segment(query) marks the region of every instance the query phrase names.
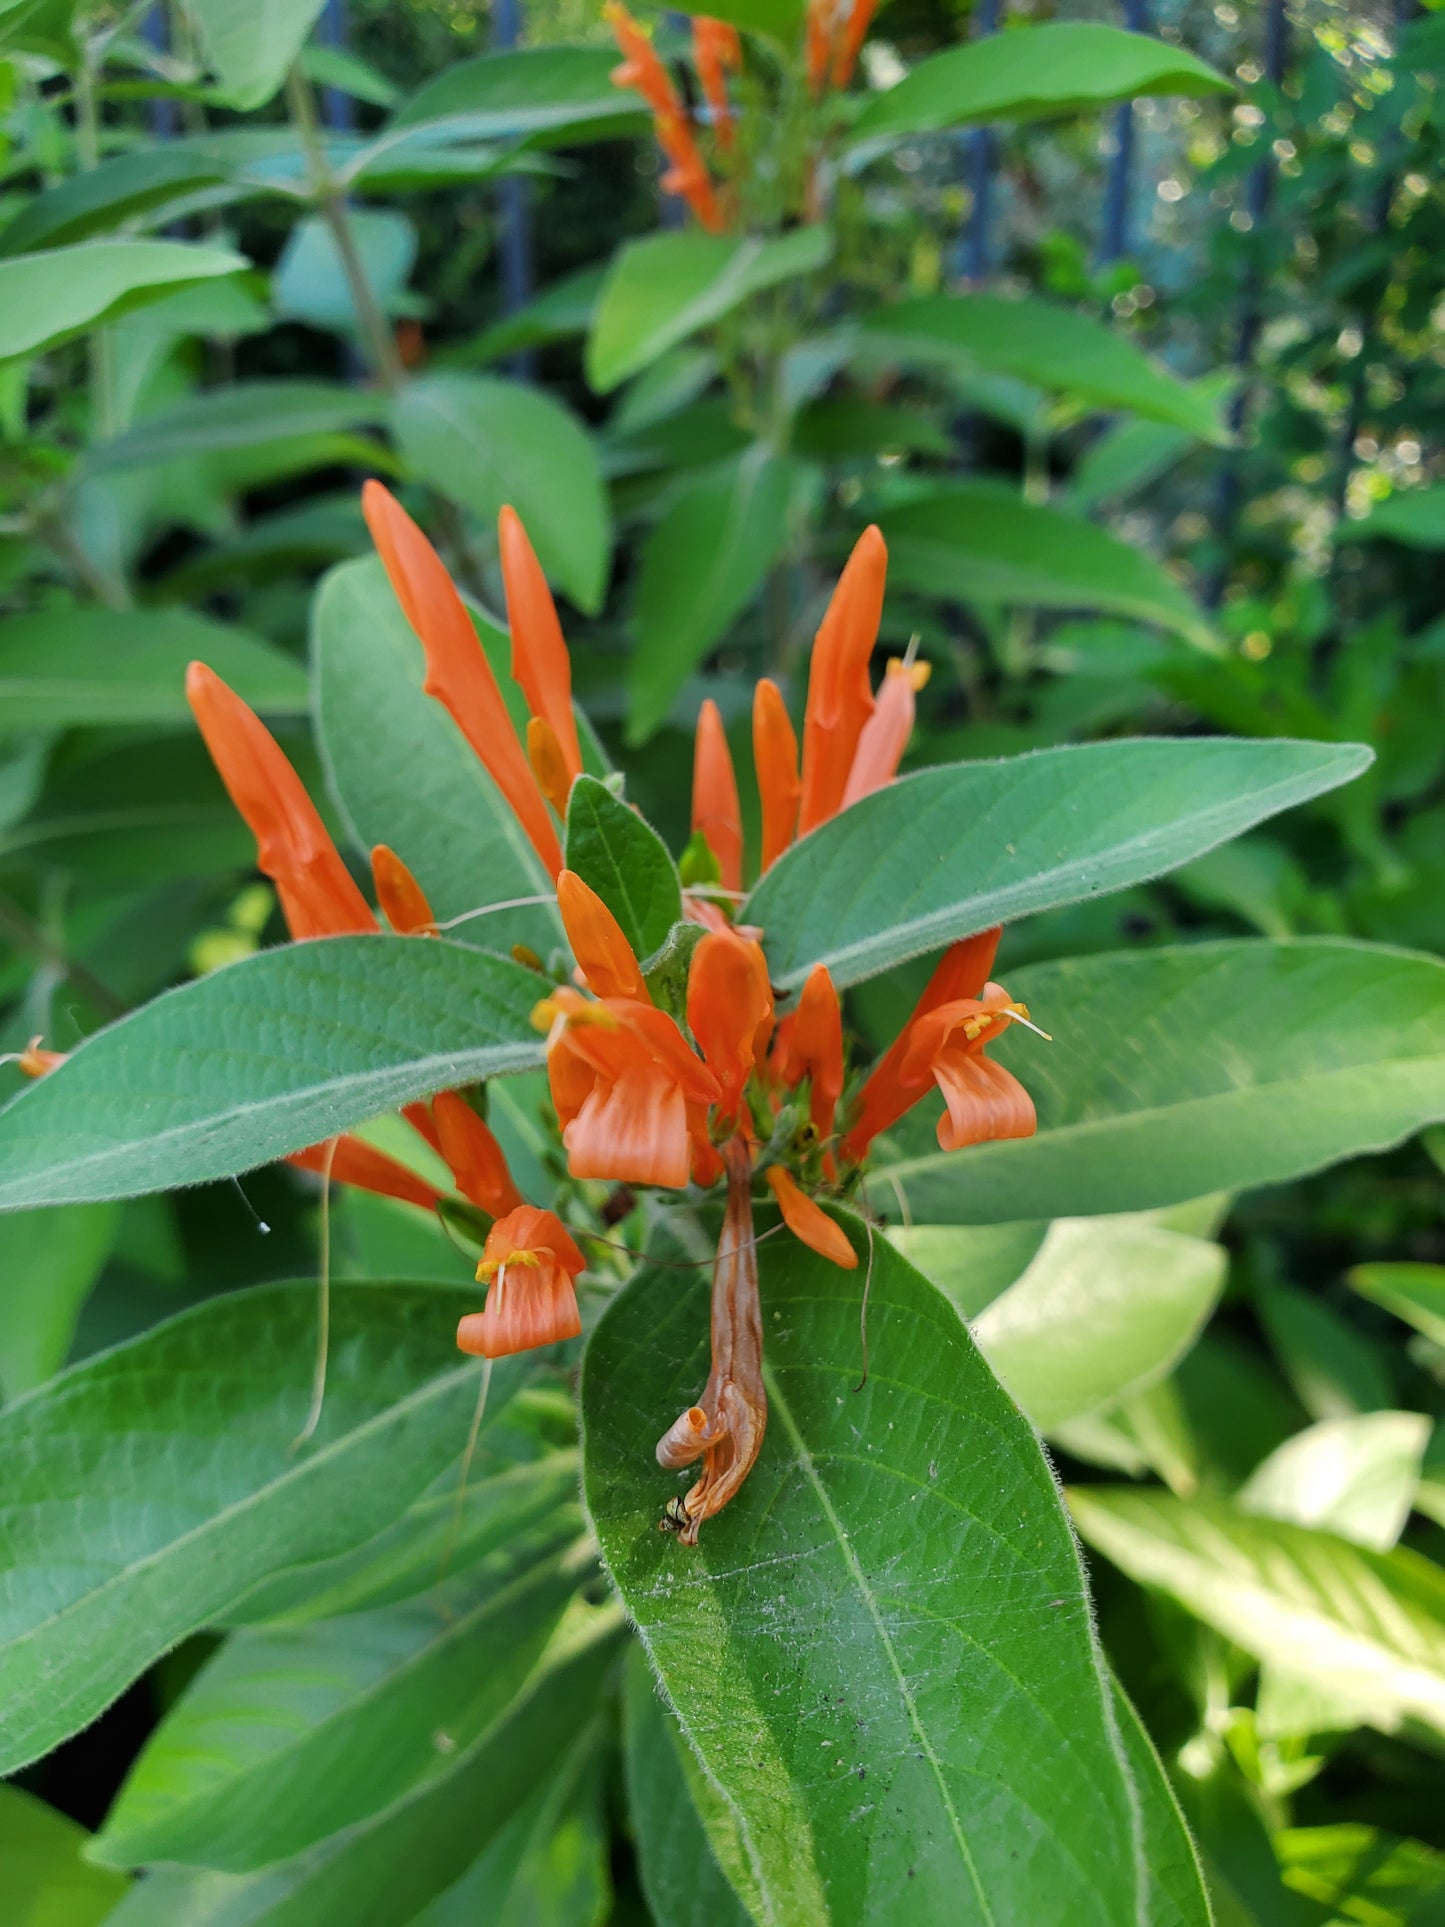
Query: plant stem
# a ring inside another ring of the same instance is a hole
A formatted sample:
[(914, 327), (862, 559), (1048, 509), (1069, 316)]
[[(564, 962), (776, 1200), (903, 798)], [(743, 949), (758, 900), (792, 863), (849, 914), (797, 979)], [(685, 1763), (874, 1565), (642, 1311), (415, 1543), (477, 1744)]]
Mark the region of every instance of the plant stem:
[(123, 1014), (126, 1007), (120, 998), (86, 968), (70, 959), (29, 914), (7, 897), (0, 894), (0, 928), (19, 946), (59, 973), (93, 1002), (103, 1015), (112, 1018)]
[(390, 395), (397, 393), (405, 382), (405, 372), (392, 335), (372, 289), (357, 244), (344, 189), (334, 173), (327, 154), (311, 87), (297, 66), (292, 69), (285, 89), (291, 118), (305, 151), (314, 200), (332, 235), (353, 302), (362, 350), (373, 375)]
[[(116, 389), (113, 340), (108, 329), (103, 326), (91, 330), (88, 343), (91, 411), (91, 441), (104, 440), (115, 433), (119, 425), (116, 418)], [(99, 163), (99, 117), (95, 89), (95, 47), (87, 43), (75, 78), (75, 135), (81, 172), (93, 171)]]

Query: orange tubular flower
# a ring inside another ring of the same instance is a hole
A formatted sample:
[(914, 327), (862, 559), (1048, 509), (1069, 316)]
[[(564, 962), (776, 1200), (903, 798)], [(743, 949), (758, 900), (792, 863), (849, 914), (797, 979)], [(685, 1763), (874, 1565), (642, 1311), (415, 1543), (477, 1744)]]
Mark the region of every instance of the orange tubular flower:
[(614, 2), (603, 9), (625, 58), (611, 73), (613, 84), (639, 92), (653, 110), (656, 137), (671, 165), (661, 184), (664, 190), (686, 199), (704, 228), (721, 233), (727, 224), (687, 119), (684, 105), (662, 60), (625, 8)]
[(833, 63), (832, 80), (833, 87), (840, 91), (848, 86), (877, 4), (877, 0), (853, 0), (851, 11), (839, 41)]
[(774, 1054), (774, 1071), (784, 1083), (793, 1088), (806, 1076), (810, 1081), (810, 1120), (820, 1140), (827, 1141), (833, 1134), (836, 1108), (844, 1087), (843, 1037), (840, 1003), (827, 966), (819, 964), (810, 972), (796, 1009), (780, 1022)]
[(550, 1025), (547, 1049), (549, 1081), (572, 1176), (681, 1189), (688, 1182), (696, 1114), (720, 1096), (716, 1078), (690, 1049), (673, 1019), (655, 1007), (619, 997), (591, 1001), (565, 986), (537, 1006), (536, 1016)]
[(915, 716), (915, 694), (925, 686), (932, 669), (928, 663), (910, 663), (896, 657), (888, 662), (886, 676), (876, 701), (876, 708), (862, 729), (842, 799), (844, 809), (893, 780), (912, 733)]
[(731, 150), (735, 142), (735, 127), (728, 98), (725, 70), (739, 71), (742, 63), (742, 48), (736, 29), (725, 23), (705, 17), (697, 17), (693, 25), (694, 57), (704, 94), (712, 111), (714, 133), (723, 148)]
[(741, 891), (743, 838), (739, 797), (731, 754), (716, 703), (708, 698), (701, 707), (696, 728), (692, 804), (692, 828), (701, 833), (719, 864), (723, 889), (734, 892)]
[(647, 1004), (651, 1001), (637, 960), (608, 906), (576, 873), (563, 869), (557, 880), (558, 905), (571, 947), (593, 993), (598, 997), (631, 999)]
[(294, 1166), (330, 1177), (333, 1181), (431, 1210), (439, 1203), (441, 1193), (398, 1161), (348, 1133), (336, 1138), (333, 1150), (330, 1140), (293, 1153), (285, 1160)]
[(809, 0), (806, 39), (806, 67), (809, 90), (815, 99), (821, 95), (827, 81), (830, 62), (832, 58), (837, 0)]
[(274, 883), (291, 936), (297, 939), (375, 931), (377, 923), (289, 760), (253, 711), (203, 663), (193, 661), (187, 670), (186, 695), (209, 751), (229, 795), (257, 840), (257, 867)]
[(380, 908), (394, 931), (399, 935), (434, 934), (436, 927), (434, 917), (426, 895), (404, 861), (386, 845), (378, 844), (372, 849), (371, 862), (373, 882)]
[(814, 642), (805, 717), (799, 835), (805, 835), (839, 811), (861, 733), (875, 707), (868, 666), (881, 618), (888, 555), (881, 532), (872, 525), (860, 537), (839, 580)]
[(842, 1154), (851, 1162), (862, 1161), (875, 1137), (895, 1123), (916, 1103), (927, 1084), (904, 1084), (901, 1075), (916, 1026), (932, 1013), (955, 1001), (980, 998), (989, 977), (1002, 929), (996, 927), (954, 944), (946, 951), (898, 1038), (876, 1065), (862, 1088), (857, 1117), (841, 1143)]
[(432, 1112), (440, 1152), (451, 1169), (458, 1188), (467, 1199), (492, 1216), (500, 1219), (524, 1203), (506, 1164), (505, 1154), (488, 1126), (466, 1100), (453, 1091), (443, 1091), (432, 1099)]
[(766, 1172), (766, 1180), (777, 1201), (785, 1224), (808, 1247), (841, 1268), (852, 1269), (857, 1267), (857, 1255), (843, 1230), (801, 1189), (782, 1165), (771, 1165)]
[(1027, 1018), (1026, 1007), (1013, 1003), (1000, 985), (988, 983), (979, 998), (958, 999), (943, 1005), (910, 1025), (909, 1042), (899, 1072), (899, 1083), (921, 1093), (932, 1079), (945, 1097), (947, 1109), (937, 1126), (940, 1148), (953, 1151), (971, 1143), (1032, 1136), (1037, 1126), (1033, 1101), (1011, 1073), (982, 1054), (986, 1043), (993, 1041), (1017, 1017)]
[(506, 706), (468, 613), (438, 554), (416, 524), (383, 485), (372, 479), (363, 488), (363, 509), (368, 527), (404, 613), (424, 648), (427, 668), (424, 688), (445, 706), (513, 810), (551, 876), (562, 868), (559, 841), (538, 785), (515, 734)]
[(761, 679), (756, 686), (753, 713), (753, 748), (762, 813), (762, 842), (761, 869), (765, 872), (794, 840), (801, 792), (799, 777), (797, 738), (780, 691), (771, 680)]
[(582, 1329), (573, 1280), (585, 1269), (586, 1260), (564, 1225), (551, 1211), (522, 1204), (497, 1221), (489, 1232), (476, 1276), (490, 1286), (484, 1312), (465, 1315), (458, 1324), (457, 1343), (463, 1352), (495, 1359), (579, 1336)]
[[(570, 657), (547, 581), (520, 518), (510, 506), (503, 506), (499, 518), (499, 546), (512, 646), (511, 673), (525, 694), (532, 717), (544, 721), (561, 753), (566, 780), (559, 813), (564, 814), (571, 781), (582, 772), (582, 759), (572, 702)], [(539, 758), (531, 756), (534, 771)]]
[(717, 1106), (719, 1120), (726, 1124), (738, 1119), (747, 1078), (764, 1057), (773, 1027), (773, 1001), (762, 946), (728, 930), (709, 933), (700, 940), (691, 960), (687, 991), (687, 1020), (708, 1067), (715, 1074), (720, 1090)]

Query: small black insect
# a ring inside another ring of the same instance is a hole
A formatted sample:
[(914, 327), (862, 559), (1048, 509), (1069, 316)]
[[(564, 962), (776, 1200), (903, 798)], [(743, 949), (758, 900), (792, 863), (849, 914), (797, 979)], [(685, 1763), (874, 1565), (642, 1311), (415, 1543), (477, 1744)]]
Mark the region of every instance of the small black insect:
[(683, 1498), (677, 1494), (668, 1501), (657, 1528), (664, 1533), (673, 1533), (682, 1531), (689, 1523), (689, 1517)]

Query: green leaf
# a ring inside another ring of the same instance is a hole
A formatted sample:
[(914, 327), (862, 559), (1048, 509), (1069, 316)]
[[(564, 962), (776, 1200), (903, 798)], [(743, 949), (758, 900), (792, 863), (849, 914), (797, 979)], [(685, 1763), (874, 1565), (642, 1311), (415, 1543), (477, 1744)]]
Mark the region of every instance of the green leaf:
[(1162, 564), (1099, 527), (1064, 511), (1025, 502), (989, 484), (950, 484), (881, 514), (880, 523), (889, 547), (890, 585), (973, 604), (1013, 604), (1030, 607), (1096, 610), (1152, 623), (1211, 653), (1219, 647), (1214, 631), (1196, 604)]
[[(332, 792), (359, 848), (368, 852), (381, 841), (395, 849), (423, 885), (436, 915), (443, 922), (489, 906), (540, 897), (545, 899), (459, 925), (457, 941), (501, 949), (522, 941), (544, 956), (563, 939), (552, 880), (490, 775), (440, 703), (423, 693), (424, 654), (399, 606), (379, 560), (369, 557), (340, 565), (325, 576), (313, 605), (312, 642), (316, 681), (318, 734)], [(478, 620), (480, 638), (504, 692), (513, 687), (506, 670), (507, 642), (502, 632)]]
[(249, 266), (245, 258), (227, 249), (159, 240), (113, 240), (78, 245), (0, 259), (0, 362), (41, 352), (146, 303), (163, 298), (184, 283), (235, 273)]
[(231, 106), (245, 111), (262, 106), (278, 91), (326, 0), (183, 0), (196, 29), (203, 57)]
[(409, 129), (423, 123), (450, 130), (458, 139), (542, 138), (549, 146), (572, 138), (592, 140), (631, 133), (646, 114), (640, 98), (618, 89), (609, 78), (618, 56), (612, 48), (553, 45), (490, 53), (451, 66), (421, 87), (393, 117), (393, 129)]
[(1000, 374), (1104, 408), (1120, 408), (1181, 429), (1202, 440), (1219, 443), (1227, 438), (1219, 419), (1217, 398), (1179, 379), (1144, 355), (1129, 338), (1088, 314), (1031, 297), (1016, 298), (971, 291), (961, 295), (934, 295), (891, 305), (872, 313), (862, 325), (863, 338), (893, 350), (901, 361), (961, 365), (966, 372)]
[[(305, 1560), (337, 1555), (382, 1530), (461, 1453), (476, 1394), (477, 1369), (457, 1356), (454, 1334), (463, 1296), (440, 1287), (333, 1286), (328, 1383), (315, 1438), (296, 1449), (309, 1401), (318, 1308), (314, 1283), (219, 1296), (70, 1371), (0, 1412), (0, 1462), (7, 1468), (0, 1517), (0, 1685), (8, 1710), (0, 1770), (11, 1772), (86, 1724), (161, 1653), (217, 1616), (268, 1575)], [(510, 1365), (494, 1371), (486, 1423), (493, 1424), (524, 1372)]]
[[(1133, 739), (1058, 748), (994, 762), (964, 763), (923, 770), (870, 795), (802, 840), (775, 862), (746, 902), (746, 919), (762, 925), (773, 979), (780, 989), (798, 989), (818, 962), (825, 962), (840, 985), (853, 983), (991, 925), (1130, 886), (1167, 872), (1275, 814), (1345, 783), (1368, 766), (1372, 754), (1362, 746), (1218, 739)], [(1011, 1214), (1024, 1219), (1046, 1214), (1027, 1209)], [(1201, 1183), (1188, 1196), (1219, 1187)]]
[(1438, 485), (1396, 492), (1374, 506), (1359, 524), (1342, 524), (1339, 534), (1341, 540), (1366, 540), (1387, 538), (1407, 546), (1429, 551), (1445, 548), (1445, 486)]
[(0, 232), (0, 256), (11, 256), (78, 242), (116, 227), (129, 218), (226, 179), (227, 170), (219, 159), (189, 150), (182, 142), (159, 146), (148, 146), (109, 158), (94, 168), (74, 175), (29, 200)]
[(629, 742), (643, 743), (664, 720), (690, 674), (757, 594), (788, 539), (788, 508), (794, 466), (756, 443), (740, 455), (675, 485), (661, 517), (645, 537), (635, 611), (636, 647), (630, 670)]
[(384, 419), (386, 405), (364, 390), (319, 381), (267, 379), (235, 383), (193, 395), (89, 450), (85, 458), (86, 473), (95, 474), (220, 453), (255, 449), (270, 443), (293, 442), (301, 438), (335, 436)]
[(7, 729), (188, 723), (184, 686), (186, 667), (193, 658), (204, 660), (253, 707), (270, 714), (303, 712), (308, 704), (305, 671), (259, 637), (182, 609), (112, 609), (79, 605), (14, 616), (0, 624), (0, 700)]
[(1108, 102), (1148, 95), (1204, 96), (1235, 91), (1231, 83), (1188, 52), (1152, 36), (1094, 23), (1056, 23), (1013, 28), (928, 57), (866, 109), (853, 124), (849, 138), (854, 142), (914, 134), (1001, 118), (1024, 121), (1080, 112)]
[(1325, 1826), (1286, 1828), (1274, 1834), (1273, 1845), (1283, 1867), (1285, 1886), (1328, 1909), (1329, 1918), (1374, 1927), (1436, 1927), (1445, 1912), (1445, 1857), (1414, 1839), (1399, 1839), (1368, 1826), (1348, 1823)]
[(995, 1372), (1035, 1426), (1044, 1432), (1143, 1391), (1166, 1375), (1195, 1339), (1214, 1307), (1224, 1283), (1228, 1260), (1222, 1247), (1136, 1218), (1100, 1218), (1055, 1221), (1028, 1269), (978, 1316), (972, 1335)]
[(1355, 1267), (1346, 1274), (1348, 1283), (1359, 1293), (1411, 1325), (1438, 1346), (1445, 1347), (1445, 1266), (1403, 1262), (1399, 1263), (1371, 1263)]
[(830, 257), (833, 242), (828, 228), (814, 225), (768, 240), (730, 238), (696, 231), (661, 233), (630, 242), (619, 249), (600, 295), (586, 349), (586, 373), (594, 391), (605, 394), (692, 335), (722, 318), (751, 296), (782, 281), (821, 270)]
[(1257, 1286), (1255, 1308), (1284, 1375), (1305, 1411), (1318, 1421), (1389, 1409), (1397, 1401), (1385, 1350), (1350, 1317), (1319, 1294), (1272, 1280)]
[(38, 53), (54, 61), (63, 68), (74, 68), (82, 58), (74, 36), (75, 0), (0, 0), (0, 50)]
[(433, 375), (406, 384), (394, 406), (394, 425), (404, 460), (423, 479), (493, 527), (501, 507), (509, 502), (521, 517), (546, 572), (582, 610), (595, 615), (605, 597), (611, 546), (610, 517), (598, 459), (591, 437), (568, 409), (538, 388), (487, 376)]
[[(606, 1561), (692, 1747), (734, 1814), (770, 1918), (795, 1922), (1025, 1922), (1051, 1917), (1066, 1890), (1072, 1927), (1140, 1918), (1137, 1824), (1075, 1548), (1035, 1436), (987, 1371), (951, 1306), (884, 1241), (872, 1243), (868, 1384), (858, 1392), (860, 1272), (844, 1272), (788, 1240), (759, 1250), (771, 1420), (760, 1458), (739, 1494), (690, 1551), (655, 1528), (672, 1483), (654, 1462), (654, 1442), (701, 1388), (708, 1371), (708, 1283), (701, 1239), (664, 1254), (702, 1261), (698, 1273), (645, 1269), (612, 1301), (592, 1335), (583, 1370), (585, 1492)], [(862, 1225), (843, 1218), (856, 1249), (870, 1256)]]
[(468, 1747), (440, 1760), (435, 1774), (400, 1801), (289, 1861), (250, 1875), (166, 1869), (139, 1884), (106, 1923), (110, 1927), (317, 1927), (321, 1923), (345, 1923), (347, 1927), (401, 1927), (460, 1878), (554, 1769), (558, 1758), (591, 1720), (614, 1659), (621, 1628), (615, 1609), (577, 1609), (566, 1619), (524, 1693)]
[[(354, 333), (361, 327), (347, 272), (331, 226), (322, 215), (313, 213), (293, 226), (272, 277), (272, 295), (277, 315), (323, 329)], [(348, 211), (348, 224), (356, 255), (378, 308), (387, 317), (404, 311), (406, 284), (416, 259), (417, 237), (412, 221), (394, 209), (360, 209)]]
[(1318, 1422), (1285, 1441), (1258, 1467), (1236, 1497), (1240, 1507), (1254, 1514), (1327, 1530), (1377, 1552), (1387, 1552), (1397, 1543), (1411, 1509), (1433, 1423), (1423, 1414), (1405, 1411), (1380, 1411)]
[(1153, 1744), (1136, 1711), (1117, 1679), (1110, 1675), (1113, 1710), (1139, 1804), (1142, 1829), (1141, 1861), (1146, 1892), (1137, 1918), (1148, 1927), (1217, 1927), (1209, 1902), (1198, 1857), (1175, 1796)]
[[(744, 1907), (717, 1858), (694, 1803), (694, 1792), (712, 1805), (716, 1821), (726, 1825), (731, 1817), (716, 1791), (707, 1785), (670, 1712), (664, 1707), (641, 1649), (635, 1645), (628, 1654), (624, 1702), (624, 1748), (628, 1806), (644, 1892), (657, 1927), (749, 1927), (755, 1916)], [(741, 1837), (732, 1826), (729, 1859), (752, 1887)]]
[(606, 272), (602, 267), (585, 267), (561, 278), (531, 300), (455, 349), (455, 361), (480, 366), (516, 352), (586, 334)]
[(768, 35), (785, 43), (795, 40), (802, 25), (805, 11), (804, 0), (718, 0), (715, 6), (708, 0), (708, 4), (695, 4), (679, 7), (678, 12), (723, 20), (743, 29)]
[(868, 1193), (879, 1210), (897, 1211), (894, 1181), (901, 1185), (915, 1219), (937, 1223), (1004, 1222), (1032, 1215), (1073, 1216), (1146, 1209), (1203, 1194), (1285, 1181), (1361, 1152), (1382, 1150), (1445, 1114), (1445, 966), (1430, 958), (1340, 940), (1294, 943), (1226, 942), (1062, 961), (1006, 972), (1010, 989), (1055, 1036), (1051, 1045), (1013, 1030), (992, 1053), (1022, 1077), (1039, 1110), (1039, 1133), (1032, 1139), (940, 1152), (923, 1106), (906, 1120), (892, 1146), (874, 1153)]
[(410, 1603), (294, 1628), (260, 1629), (233, 1636), (192, 1682), (142, 1748), (91, 1851), (100, 1864), (132, 1868), (158, 1861), (244, 1873), (291, 1856), (326, 1836), (377, 1814), (430, 1778), (449, 1754), (472, 1743), (523, 1688), (585, 1572), (585, 1563), (555, 1550), (542, 1558), (524, 1540), (490, 1564)]
[(565, 857), (567, 868), (576, 872), (602, 899), (616, 919), (637, 959), (647, 960), (666, 943), (673, 926), (682, 919), (681, 892), (677, 869), (660, 837), (643, 818), (595, 778), (584, 774), (575, 781), (569, 797), (566, 824)]
[(0, 1785), (0, 1863), (4, 1868), (6, 1910), (9, 1927), (99, 1927), (129, 1885), (124, 1876), (87, 1864), (81, 1855), (88, 1838), (84, 1828), (18, 1786)]
[(1082, 1538), (1133, 1579), (1165, 1593), (1261, 1661), (1274, 1662), (1370, 1709), (1371, 1722), (1388, 1728), (1410, 1714), (1445, 1733), (1445, 1573), (1413, 1552), (1370, 1553), (1335, 1536), (1273, 1519), (1259, 1520), (1225, 1502), (1197, 1498), (1187, 1503), (1161, 1492), (1095, 1485), (1070, 1491), (1069, 1505)]
[(39, 1385), (62, 1365), (69, 1350), (77, 1319), (110, 1253), (118, 1227), (118, 1209), (111, 1203), (18, 1213), (0, 1220), (0, 1393), (9, 1401)]
[(509, 960), (441, 940), (376, 935), (321, 940), (266, 950), (166, 993), (86, 1040), (67, 1061), (0, 1111), (0, 1208), (135, 1195), (244, 1171), (434, 1091), (541, 1062), (543, 1041), (529, 1025), (539, 986), (536, 975)]

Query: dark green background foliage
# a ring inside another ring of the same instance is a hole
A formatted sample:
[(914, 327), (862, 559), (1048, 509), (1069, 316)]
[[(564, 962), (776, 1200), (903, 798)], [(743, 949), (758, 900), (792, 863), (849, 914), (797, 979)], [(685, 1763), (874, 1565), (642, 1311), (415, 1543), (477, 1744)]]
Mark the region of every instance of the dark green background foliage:
[[(1422, 1927), (1445, 1914), (1445, 625), (1443, 13), (1410, 2), (1153, 0), (1142, 39), (1103, 0), (984, 9), (960, 0), (891, 0), (852, 91), (810, 123), (826, 156), (805, 198), (793, 0), (717, 0), (750, 34), (738, 103), (745, 233), (703, 234), (658, 193), (659, 157), (593, 0), (526, 0), (520, 50), (483, 1), (0, 0), (0, 1299), (0, 1914), (6, 1927), (707, 1927), (988, 1921), (992, 1927)], [(824, 960), (843, 989), (855, 1068), (891, 1040), (944, 944), (1005, 921), (996, 972), (1053, 1038), (1013, 1030), (998, 1053), (1037, 1102), (1036, 1137), (943, 1153), (926, 1104), (883, 1138), (840, 1221), (861, 1262), (845, 1273), (759, 1222), (770, 1431), (751, 1480), (690, 1554), (654, 1528), (673, 1485), (652, 1446), (704, 1382), (712, 1206), (633, 1201), (566, 1178), (517, 945), (567, 967), (548, 878), (487, 775), (421, 685), (421, 651), (368, 547), (357, 494), (382, 476), (442, 548), (513, 708), (495, 513), (517, 506), (561, 605), (585, 725), (564, 846), (673, 997), (694, 716), (713, 697), (739, 763), (755, 923), (780, 997)], [(338, 1189), (274, 1160), (345, 1127), (446, 1182), (388, 1110), (470, 1084), (527, 1195), (590, 1231), (581, 1342), (497, 1366), (469, 1456), (482, 1369), (455, 1350), (478, 1223)], [(891, 553), (879, 659), (914, 645), (931, 670), (901, 779), (788, 853), (760, 884), (747, 705), (765, 673), (801, 722), (810, 640), (850, 544), (876, 520)], [(426, 886), (442, 938), (351, 937), (296, 949), (188, 717), (182, 679), (201, 656), (267, 719), (356, 867), (385, 839)], [(322, 1249), (333, 1280), (326, 1396), (309, 1435)], [(35, 1035), (75, 1060), (30, 1090), (12, 1060)], [(646, 18), (695, 99), (683, 16)], [(519, 202), (531, 227), (527, 287), (508, 277)]]

